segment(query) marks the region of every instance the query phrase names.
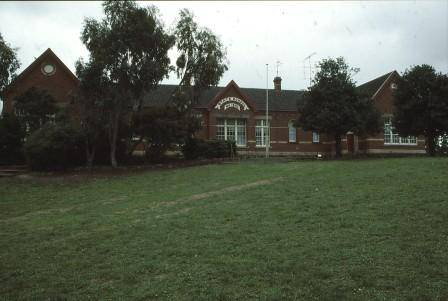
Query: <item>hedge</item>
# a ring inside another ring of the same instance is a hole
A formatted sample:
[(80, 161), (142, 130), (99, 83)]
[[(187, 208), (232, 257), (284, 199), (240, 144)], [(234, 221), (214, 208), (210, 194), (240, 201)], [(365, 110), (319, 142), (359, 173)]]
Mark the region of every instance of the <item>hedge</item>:
[(222, 158), (231, 157), (236, 155), (236, 146), (235, 142), (231, 141), (211, 140), (206, 140), (195, 138), (189, 138), (186, 142), (182, 148), (182, 152), (185, 158), (191, 160), (191, 159), (206, 158)]

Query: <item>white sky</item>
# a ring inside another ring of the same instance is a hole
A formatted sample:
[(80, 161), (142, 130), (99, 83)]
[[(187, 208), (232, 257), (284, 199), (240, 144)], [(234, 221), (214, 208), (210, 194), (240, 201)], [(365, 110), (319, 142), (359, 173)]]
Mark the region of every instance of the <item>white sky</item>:
[[(393, 70), (402, 72), (410, 66), (425, 63), (432, 65), (439, 71), (448, 73), (448, 1), (396, 1), (282, 2), (144, 2), (140, 5), (153, 4), (159, 8), (162, 19), (168, 29), (173, 29), (180, 8), (188, 8), (193, 11), (199, 24), (208, 27), (221, 38), (227, 48), (229, 67), (219, 85), (226, 85), (232, 78), (239, 86), (264, 88), (266, 84), (265, 63), (270, 64), (269, 87), (273, 86), (272, 80), (275, 75), (275, 63), (278, 59), (281, 63), (279, 74), (283, 79), (282, 89), (304, 89), (307, 85), (309, 72), (307, 68), (304, 77), (303, 58), (316, 51), (312, 59), (312, 64), (322, 58), (344, 56), (351, 66), (361, 68), (355, 79), (360, 84)], [(80, 40), (80, 34), (85, 17), (101, 18), (102, 14), (101, 2), (0, 2), (0, 31), (7, 42), (19, 49), (18, 53), (23, 69), (48, 48), (52, 49), (73, 72), (74, 64), (79, 57), (87, 57), (88, 53)], [(174, 73), (165, 83), (177, 83)]]

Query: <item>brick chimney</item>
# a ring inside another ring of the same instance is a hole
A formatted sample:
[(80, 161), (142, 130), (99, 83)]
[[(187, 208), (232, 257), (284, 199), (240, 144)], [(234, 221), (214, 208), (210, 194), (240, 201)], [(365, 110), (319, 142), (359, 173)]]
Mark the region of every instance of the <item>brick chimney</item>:
[(277, 90), (275, 91), (280, 92), (281, 90), (281, 81), (282, 81), (281, 77), (277, 76), (276, 76), (273, 81), (274, 83), (274, 90)]

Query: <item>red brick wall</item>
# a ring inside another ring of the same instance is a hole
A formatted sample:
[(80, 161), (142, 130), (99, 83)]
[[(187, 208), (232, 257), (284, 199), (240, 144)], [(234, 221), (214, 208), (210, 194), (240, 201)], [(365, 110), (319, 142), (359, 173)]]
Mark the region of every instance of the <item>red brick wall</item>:
[[(78, 82), (59, 64), (55, 58), (49, 56), (40, 64), (36, 65), (33, 69), (28, 71), (23, 77), (18, 78), (17, 82), (5, 93), (4, 111), (11, 113), (13, 109), (13, 104), (14, 98), (24, 93), (33, 86), (39, 89), (45, 90), (55, 98), (56, 102), (63, 105), (69, 103), (71, 98), (71, 94)], [(50, 76), (44, 75), (42, 71), (41, 72), (42, 64), (50, 63), (57, 67), (54, 74)]]
[[(271, 112), (269, 113), (271, 138), (270, 136), (270, 152), (281, 154), (331, 152), (332, 148), (331, 144), (327, 142), (325, 135), (321, 134), (319, 143), (312, 143), (312, 132), (304, 131), (300, 128), (296, 130), (296, 142), (289, 142), (289, 133), (288, 124), (290, 120), (296, 120), (298, 116), (298, 112)], [(264, 111), (246, 110), (238, 110), (234, 108), (229, 108), (225, 110), (222, 108), (218, 110), (213, 107), (210, 111), (204, 109), (200, 111), (202, 115), (203, 127), (197, 134), (198, 137), (206, 139), (216, 139), (216, 126), (218, 118), (237, 118), (246, 119), (246, 136), (247, 146), (238, 148), (240, 152), (259, 152), (261, 153), (265, 151), (265, 147), (256, 147), (255, 136), (255, 129), (257, 120), (266, 118)], [(223, 95), (221, 95), (220, 99), (227, 97), (236, 97), (244, 101), (250, 106), (250, 100), (245, 100), (243, 95), (235, 88), (231, 88)]]
[[(39, 89), (47, 90), (59, 104), (66, 104), (70, 102), (72, 93), (77, 85), (77, 80), (51, 53), (42, 59), (31, 69), (27, 70), (5, 94), (4, 111), (12, 112), (14, 98), (34, 86)], [(271, 111), (269, 115), (270, 121), (271, 145), (270, 152), (276, 154), (311, 154), (319, 152), (324, 153), (334, 153), (334, 142), (332, 137), (321, 134), (319, 143), (312, 143), (312, 132), (303, 130), (299, 128), (296, 131), (296, 142), (289, 142), (288, 121), (297, 120), (298, 112), (287, 112)], [(234, 96), (241, 99), (249, 105), (250, 110), (242, 111), (232, 108), (225, 110), (218, 110), (214, 108), (198, 110), (202, 114), (203, 128), (197, 133), (198, 137), (206, 139), (214, 139), (216, 135), (216, 118), (246, 118), (246, 135), (247, 147), (239, 149), (243, 152), (264, 152), (264, 147), (255, 147), (255, 131), (256, 121), (265, 117), (264, 111), (256, 111), (249, 99), (246, 99), (236, 87), (232, 86), (221, 98)], [(418, 144), (414, 146), (394, 145), (384, 145), (383, 133), (371, 137), (355, 138), (360, 152), (424, 152), (424, 137), (418, 137)], [(382, 114), (393, 114), (393, 96), (390, 84), (397, 80), (398, 75), (394, 73), (384, 84), (382, 89), (374, 96), (375, 104)], [(53, 64), (56, 68), (56, 72), (50, 76), (44, 75), (41, 70), (42, 66), (48, 63)], [(343, 136), (342, 145), (343, 151), (347, 152), (347, 139)]]
[[(374, 136), (364, 137), (359, 139), (359, 148), (360, 152), (371, 153), (423, 153), (425, 149), (424, 137), (421, 136), (417, 137), (417, 145), (384, 145), (384, 133), (382, 132)], [(388, 115), (392, 115), (394, 110), (394, 101), (393, 90), (391, 87), (391, 83), (397, 83), (398, 79), (398, 73), (393, 73), (385, 82), (383, 86), (374, 97), (375, 106), (376, 106), (383, 116)]]
[[(312, 132), (303, 130), (298, 128), (296, 132), (296, 142), (289, 142), (289, 137), (288, 122), (291, 120), (296, 120), (298, 116), (298, 112), (270, 112), (269, 117), (270, 121), (271, 145), (270, 151), (273, 153), (283, 154), (308, 154), (320, 152), (329, 154), (334, 152), (335, 150), (333, 137), (328, 137), (324, 134), (320, 134), (320, 139), (319, 143), (312, 143)], [(264, 147), (256, 147), (255, 142), (255, 131), (256, 119), (265, 118), (264, 111), (241, 111), (231, 108), (224, 110), (217, 110), (214, 108), (209, 111), (203, 109), (202, 114), (204, 123), (204, 127), (198, 134), (199, 137), (207, 139), (214, 139), (216, 136), (216, 123), (217, 118), (241, 118), (246, 119), (246, 133), (247, 147), (239, 149), (240, 151), (255, 152), (264, 152)], [(354, 149), (356, 152), (375, 153), (416, 153), (424, 151), (424, 138), (419, 136), (417, 145), (384, 145), (383, 133), (379, 134), (371, 137), (358, 137), (354, 136)], [(398, 75), (394, 73), (384, 84), (383, 88), (374, 97), (375, 104), (382, 114), (393, 114), (393, 95), (390, 86), (392, 82), (396, 82)], [(237, 90), (232, 88), (225, 93), (221, 98), (232, 96), (237, 97), (244, 100), (242, 95)], [(347, 137), (343, 135), (342, 140), (342, 152), (348, 152)]]

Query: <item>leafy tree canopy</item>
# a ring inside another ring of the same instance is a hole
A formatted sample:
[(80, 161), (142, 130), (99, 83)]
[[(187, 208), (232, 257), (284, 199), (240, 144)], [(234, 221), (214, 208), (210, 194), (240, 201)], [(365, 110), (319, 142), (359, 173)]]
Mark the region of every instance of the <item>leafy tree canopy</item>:
[(180, 10), (179, 19), (174, 32), (176, 40), (176, 46), (180, 54), (176, 61), (176, 74), (180, 80), (179, 89), (180, 92), (176, 96), (180, 104), (184, 104), (191, 105), (200, 95), (203, 91), (211, 86), (216, 86), (224, 73), (228, 68), (226, 64), (226, 50), (219, 38), (213, 32), (207, 28), (200, 28), (194, 19), (194, 15), (187, 9)]
[(154, 6), (140, 7), (133, 1), (105, 1), (103, 5), (105, 16), (101, 21), (86, 19), (81, 39), (89, 51), (92, 59), (97, 65), (102, 65), (109, 80), (113, 83), (125, 94), (129, 94), (134, 99), (139, 99), (143, 92), (153, 89), (170, 71), (170, 60), (168, 56), (168, 51), (174, 44), (174, 37), (166, 33), (162, 24), (158, 17), (158, 11)]
[(134, 137), (139, 137), (139, 141), (145, 140), (149, 155), (157, 158), (173, 143), (182, 143), (201, 127), (192, 110), (192, 106), (204, 90), (217, 85), (224, 72), (227, 70), (225, 50), (219, 38), (208, 29), (199, 27), (190, 11), (184, 9), (180, 11), (178, 22), (174, 31), (176, 46), (179, 55), (176, 61), (175, 71), (180, 81), (172, 96), (176, 107), (151, 108), (145, 109), (145, 112), (134, 119)]
[(105, 1), (103, 5), (105, 17), (100, 21), (86, 18), (81, 38), (90, 53), (90, 58), (94, 65), (104, 69), (100, 72), (108, 80), (108, 85), (111, 90), (110, 97), (104, 99), (108, 119), (106, 124), (108, 132), (111, 150), (111, 162), (113, 166), (117, 166), (117, 161), (115, 157), (118, 135), (121, 119), (133, 108), (137, 110), (141, 109), (141, 101), (144, 94), (155, 88), (162, 79), (167, 76), (171, 69), (168, 51), (174, 44), (174, 37), (166, 33), (162, 24), (158, 19), (156, 7), (139, 7), (135, 1)]
[(430, 155), (433, 155), (435, 150), (435, 139), (444, 133), (448, 132), (448, 79), (447, 75), (437, 73), (433, 67), (426, 64), (415, 66), (410, 69), (405, 71), (400, 81), (394, 94), (394, 116), (393, 123), (400, 135), (404, 136), (415, 135), (424, 135), (426, 139), (427, 150)]
[(336, 145), (336, 155), (341, 156), (341, 137), (350, 130), (359, 135), (377, 132), (380, 128), (379, 121), (379, 113), (375, 108), (372, 100), (367, 97), (363, 97), (358, 94), (352, 75), (357, 70), (348, 66), (343, 57), (333, 59), (324, 59), (318, 64), (319, 70), (313, 80), (312, 85), (305, 94), (303, 103), (299, 107), (300, 116), (296, 124), (306, 130), (312, 130), (326, 133), (334, 137)]
[(0, 32), (0, 97), (4, 90), (12, 81), (15, 76), (17, 69), (21, 66), (17, 58), (17, 49), (12, 47), (5, 41)]

